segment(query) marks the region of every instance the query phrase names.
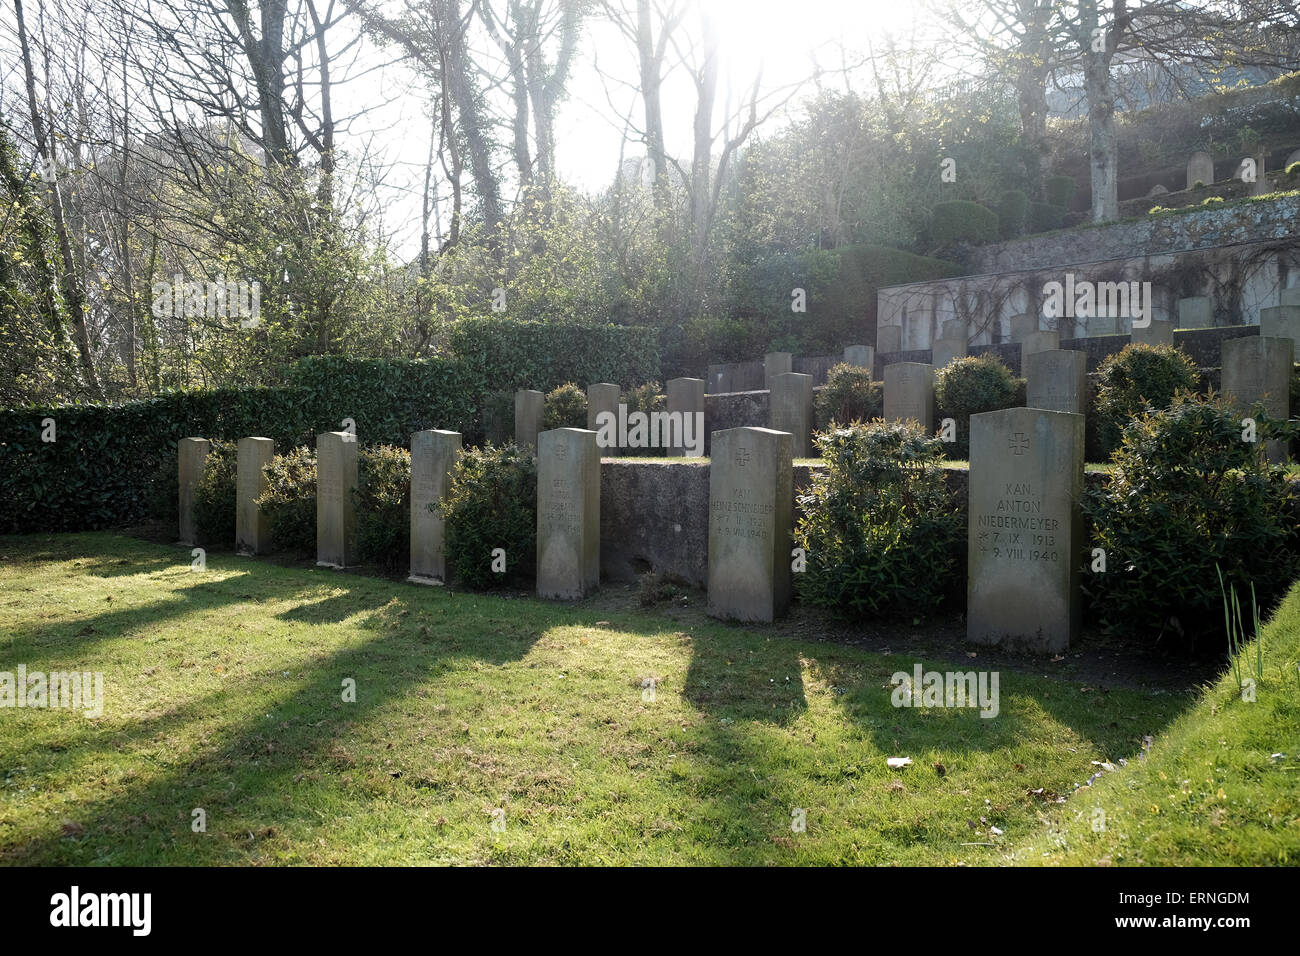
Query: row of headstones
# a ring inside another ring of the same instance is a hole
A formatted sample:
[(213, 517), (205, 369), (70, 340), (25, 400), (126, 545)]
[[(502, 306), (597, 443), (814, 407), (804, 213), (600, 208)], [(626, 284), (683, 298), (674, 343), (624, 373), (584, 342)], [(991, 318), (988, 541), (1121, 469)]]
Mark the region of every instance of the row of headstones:
[[(1173, 345), (1175, 329), (1209, 328), (1214, 325), (1214, 302), (1210, 296), (1197, 296), (1178, 300), (1177, 320), (1152, 319), (1148, 325), (1131, 327), (1131, 342), (1152, 345)], [(1292, 339), (1300, 351), (1300, 288), (1282, 289), (1280, 306), (1260, 309), (1260, 336)], [(1029, 353), (1058, 348), (1062, 337), (1058, 330), (1042, 330), (1039, 316), (1021, 313), (1010, 318), (1010, 342), (1022, 344), (1022, 358)], [(939, 336), (932, 343), (932, 364), (939, 368), (968, 353), (968, 330), (965, 320), (950, 320), (942, 323)], [(901, 326), (882, 326), (877, 333), (877, 348), (882, 354), (901, 351)], [(1088, 320), (1088, 337), (1122, 334), (1117, 317), (1093, 317)]]
[[(1197, 151), (1192, 154), (1187, 163), (1185, 189), (1192, 189), (1196, 184), (1211, 185), (1215, 183), (1214, 159), (1210, 153), (1203, 151)], [(1250, 182), (1255, 186), (1251, 194), (1256, 195), (1269, 191), (1265, 176), (1265, 156), (1262, 152), (1240, 161), (1232, 178)], [(1300, 162), (1300, 149), (1290, 154), (1281, 167), (1285, 171), (1292, 163)], [(1156, 186), (1148, 193), (1148, 197), (1164, 194), (1168, 191), (1161, 186)]]
[[(790, 371), (792, 353), (769, 353), (766, 357), (769, 369), (769, 424), (772, 429), (788, 432), (794, 437), (794, 454), (796, 458), (809, 457), (812, 446), (814, 376)], [(515, 395), (515, 441), (520, 447), (537, 445), (544, 418), (544, 394), (536, 390), (518, 390)], [(667, 415), (672, 416), (705, 415), (705, 381), (694, 378), (677, 378), (667, 382)], [(610, 415), (615, 423), (623, 420), (619, 407), (621, 391), (619, 385), (611, 383), (595, 383), (587, 388), (587, 430), (598, 432), (602, 414)], [(863, 345), (855, 345), (844, 348), (844, 364), (870, 369), (874, 368), (874, 348)], [(664, 450), (668, 456), (680, 456), (686, 453), (684, 445), (675, 443)], [(612, 456), (618, 455), (618, 446), (600, 447), (601, 455)]]

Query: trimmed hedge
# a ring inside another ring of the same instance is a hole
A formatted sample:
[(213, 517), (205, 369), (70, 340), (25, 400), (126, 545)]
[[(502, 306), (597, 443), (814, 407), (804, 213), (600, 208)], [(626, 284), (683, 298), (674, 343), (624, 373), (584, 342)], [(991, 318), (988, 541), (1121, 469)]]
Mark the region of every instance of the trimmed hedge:
[(1028, 230), (1031, 234), (1052, 231), (1062, 228), (1065, 224), (1066, 211), (1064, 207), (1048, 203), (1032, 202), (1029, 208), (1029, 226)]
[(1013, 239), (1023, 235), (1028, 219), (1030, 200), (1023, 190), (1010, 190), (1003, 193), (997, 208), (999, 237), (1004, 240)]
[(930, 238), (934, 244), (941, 247), (956, 242), (968, 242), (978, 244), (997, 241), (999, 228), (998, 215), (990, 209), (974, 202), (963, 200), (954, 200), (935, 204), (931, 209)]
[(658, 332), (648, 327), (531, 322), (492, 317), (462, 319), (452, 324), (449, 339), (450, 351), (464, 367), (468, 387), (479, 399), (489, 391), (535, 389), (546, 392), (563, 383), (615, 382), (627, 388), (659, 378)]

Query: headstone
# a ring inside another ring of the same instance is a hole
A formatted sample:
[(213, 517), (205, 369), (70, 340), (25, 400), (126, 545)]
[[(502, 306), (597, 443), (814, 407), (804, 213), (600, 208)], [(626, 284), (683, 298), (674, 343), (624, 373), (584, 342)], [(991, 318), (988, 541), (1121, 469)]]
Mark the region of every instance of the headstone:
[(875, 350), (872, 346), (862, 345), (851, 345), (844, 348), (843, 362), (852, 366), (874, 369), (874, 356)]
[(711, 443), (710, 478), (710, 513), (707, 580), (709, 614), (715, 617), (754, 622), (771, 622), (786, 612), (791, 596), (791, 537), (793, 502), (792, 435), (764, 428), (740, 427), (712, 433)]
[(1280, 306), (1260, 309), (1260, 335), (1265, 337), (1288, 338), (1295, 342), (1298, 350), (1300, 348), (1300, 306)]
[(1198, 296), (1179, 299), (1177, 311), (1178, 328), (1183, 329), (1205, 328), (1214, 327), (1214, 307), (1213, 300), (1207, 296)]
[(1163, 345), (1173, 345), (1174, 339), (1174, 322), (1152, 319), (1147, 327), (1133, 326), (1131, 333), (1131, 342), (1137, 344), (1145, 344), (1154, 346)]
[(599, 585), (600, 555), (600, 459), (594, 431), (560, 427), (539, 435), (536, 561), (537, 592), (540, 597), (565, 600), (580, 599)]
[(963, 319), (955, 319), (942, 322), (940, 337), (948, 339), (968, 339), (967, 322)]
[(1022, 342), (1029, 334), (1039, 331), (1040, 320), (1037, 314), (1019, 314), (1011, 316), (1010, 323), (1010, 342), (1015, 343)]
[(941, 337), (933, 342), (931, 351), (932, 355), (930, 364), (936, 369), (944, 368), (955, 359), (967, 356), (967, 339), (963, 336), (959, 338), (949, 338)]
[[(667, 410), (670, 416), (680, 413), (683, 424), (683, 432), (689, 427), (691, 436), (703, 437), (703, 416), (705, 409), (705, 382), (700, 379), (682, 377), (670, 380), (667, 384)], [(683, 445), (673, 445), (665, 452), (669, 456), (685, 456), (689, 450)], [(688, 416), (695, 416), (691, 425), (687, 426)]]
[(429, 505), (440, 506), (449, 486), (451, 474), (461, 453), (461, 436), (459, 432), (439, 430), (420, 430), (411, 435), (410, 526), (410, 583), (443, 584), (446, 579), (445, 538), (445, 519), (440, 510), (431, 509)]
[(253, 555), (269, 552), (271, 545), (268, 518), (256, 504), (256, 499), (270, 486), (263, 470), (274, 457), (274, 440), (263, 437), (247, 437), (239, 440), (237, 447), (236, 516), (236, 550), (238, 554)]
[[(1290, 416), (1289, 385), (1294, 368), (1295, 344), (1290, 338), (1254, 336), (1226, 340), (1221, 344), (1222, 390), (1244, 414), (1248, 414), (1254, 403), (1261, 401), (1270, 417), (1284, 419)], [(1271, 441), (1266, 443), (1266, 452), (1271, 462), (1280, 463), (1286, 460), (1286, 448), (1283, 442)]]
[(192, 546), (198, 543), (193, 515), (194, 491), (202, 475), (211, 444), (207, 439), (191, 437), (180, 439), (178, 443), (178, 504), (179, 544)]
[(358, 486), (358, 447), (355, 434), (347, 432), (326, 432), (317, 434), (317, 566), (343, 568), (354, 564), (355, 514), (353, 491)]
[[(620, 398), (620, 388), (617, 384), (607, 383), (597, 383), (589, 386), (587, 390), (587, 430), (599, 431), (599, 413), (606, 412), (612, 414), (614, 422), (618, 421), (618, 409)], [(603, 456), (616, 456), (621, 454), (617, 444), (601, 448), (598, 443), (599, 454)], [(615, 428), (614, 436), (618, 436)]]
[(1087, 336), (1092, 337), (1118, 334), (1118, 318), (1114, 316), (1105, 316), (1095, 315), (1087, 318)]
[(1055, 349), (1033, 353), (1025, 358), (1022, 373), (1027, 380), (1027, 407), (1085, 415), (1088, 402), (1087, 357), (1085, 352)]
[(1027, 357), (1036, 353), (1060, 349), (1060, 336), (1058, 331), (1040, 331), (1029, 334), (1021, 341), (1021, 369), (1023, 375)]
[(534, 390), (517, 390), (514, 401), (515, 407), (515, 442), (521, 449), (530, 446), (536, 448), (537, 436), (541, 430), (544, 418), (544, 397), (542, 392)]
[(1292, 288), (1280, 290), (1280, 306), (1300, 306), (1300, 286)]
[(888, 325), (879, 327), (877, 333), (876, 354), (886, 354), (901, 351), (902, 347), (902, 330), (901, 326)]
[(934, 366), (922, 363), (897, 363), (885, 367), (884, 382), (883, 417), (889, 421), (901, 421), (912, 420), (918, 422), (928, 434), (933, 428), (934, 406)]
[(764, 360), (764, 388), (771, 389), (774, 376), (792, 372), (792, 353), (786, 352), (766, 353)]
[(1165, 195), (1170, 191), (1166, 187), (1161, 184), (1155, 184), (1146, 195), (1146, 198), (1152, 198)]
[(1085, 419), (1082, 415), (1032, 408), (1013, 408), (970, 416), (967, 627), (969, 642), (1043, 654), (1063, 653), (1077, 634), (1081, 618), (1080, 573), (1084, 530), (1080, 505), (1083, 492)]
[(776, 431), (790, 433), (792, 437), (792, 454), (794, 458), (807, 458), (811, 453), (810, 443), (813, 419), (813, 378), (809, 374), (787, 373), (773, 376), (770, 399), (770, 412), (771, 428)]
[(1198, 181), (1204, 185), (1212, 185), (1215, 180), (1213, 157), (1208, 152), (1199, 151), (1192, 154), (1187, 164), (1186, 171), (1186, 189), (1192, 189)]

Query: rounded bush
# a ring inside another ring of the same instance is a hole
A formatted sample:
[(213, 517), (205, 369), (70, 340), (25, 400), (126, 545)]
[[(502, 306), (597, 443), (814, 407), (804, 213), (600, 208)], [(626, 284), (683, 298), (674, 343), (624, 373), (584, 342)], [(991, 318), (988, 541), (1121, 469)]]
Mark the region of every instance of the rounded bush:
[(996, 241), (998, 237), (998, 215), (991, 210), (977, 203), (964, 200), (955, 200), (936, 204), (931, 208), (930, 237), (934, 244), (942, 246), (957, 242), (966, 242), (977, 244)]
[(826, 429), (834, 423), (841, 426), (859, 422), (866, 422), (881, 416), (883, 408), (883, 388), (882, 383), (872, 381), (872, 369), (841, 363), (834, 366), (829, 372), (826, 385), (815, 393), (815, 419), (817, 429)]
[(1024, 233), (1028, 219), (1030, 200), (1025, 192), (1017, 189), (1004, 192), (1000, 200), (997, 211), (999, 231), (999, 237), (1003, 239), (1012, 239), (1018, 237)]
[(1103, 449), (1108, 453), (1118, 447), (1122, 431), (1126, 424), (1149, 408), (1161, 409), (1167, 407), (1178, 391), (1195, 389), (1198, 378), (1197, 367), (1186, 354), (1173, 346), (1163, 345), (1130, 344), (1118, 353), (1107, 357), (1099, 369), (1097, 406), (1098, 434)]
[(809, 491), (799, 497), (801, 515), (793, 537), (807, 553), (807, 569), (796, 576), (800, 601), (859, 619), (882, 615), (923, 613), (952, 596), (960, 579), (962, 524), (959, 508), (945, 485), (942, 468), (943, 444), (916, 424), (878, 421), (821, 432), (815, 439), (827, 468), (815, 472)]
[(1066, 211), (1064, 207), (1048, 203), (1035, 202), (1030, 204), (1029, 217), (1029, 232), (1038, 233), (1056, 230), (1064, 227)]
[(298, 447), (286, 454), (274, 456), (265, 470), (269, 486), (257, 499), (257, 504), (267, 516), (272, 539), (276, 548), (304, 555), (314, 554), (316, 550), (316, 460), (314, 452), (309, 447)]
[(587, 425), (587, 399), (584, 390), (572, 382), (560, 385), (547, 394), (544, 401), (544, 430), (568, 427), (585, 429)]
[(237, 479), (237, 443), (213, 440), (202, 474), (194, 489), (193, 504), (195, 528), (199, 543), (206, 548), (233, 549), (236, 535)]
[(945, 445), (952, 457), (965, 458), (969, 453), (969, 419), (973, 414), (1015, 407), (1020, 396), (1018, 381), (999, 359), (991, 355), (960, 357), (936, 372), (935, 399), (940, 419), (950, 417), (956, 421), (956, 442)]
[(1270, 469), (1258, 453), (1258, 445), (1241, 441), (1240, 413), (1223, 401), (1181, 393), (1165, 408), (1144, 413), (1125, 425), (1108, 486), (1088, 490), (1083, 507), (1094, 528), (1095, 544), (1106, 552), (1106, 572), (1085, 575), (1093, 613), (1110, 629), (1139, 635), (1148, 642), (1215, 634), (1215, 642), (1223, 640), (1222, 596), (1217, 573), (1240, 594), (1249, 594), (1253, 582), (1263, 612), (1275, 605), (1300, 572), (1300, 525), (1296, 523), (1297, 492), (1280, 469)]
[(1076, 194), (1077, 184), (1074, 177), (1066, 175), (1055, 175), (1047, 178), (1045, 182), (1045, 196), (1047, 204), (1068, 209)]
[(410, 450), (389, 445), (360, 449), (358, 456), (358, 487), (352, 491), (356, 510), (355, 545), (357, 556), (363, 562), (377, 565), (391, 572), (408, 566), (410, 544)]
[[(483, 589), (505, 585), (531, 572), (535, 565), (537, 473), (535, 460), (530, 452), (511, 443), (500, 447), (488, 446), (463, 452), (452, 475), (448, 491), (442, 504), (446, 525), (446, 555), (452, 571), (465, 587)], [(494, 549), (505, 549), (505, 573), (492, 571)]]

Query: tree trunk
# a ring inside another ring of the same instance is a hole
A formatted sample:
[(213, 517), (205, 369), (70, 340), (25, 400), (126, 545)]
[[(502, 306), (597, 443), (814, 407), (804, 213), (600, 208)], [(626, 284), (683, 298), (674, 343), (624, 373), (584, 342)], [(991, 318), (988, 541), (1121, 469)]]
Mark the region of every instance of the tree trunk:
[[(637, 0), (637, 40), (640, 74), (640, 85), (645, 117), (645, 131), (647, 154), (651, 164), (654, 206), (662, 218), (668, 213), (670, 202), (661, 100), (663, 44), (655, 41), (649, 0)], [(666, 39), (661, 32), (661, 40)]]
[[(69, 239), (65, 212), (57, 179), (48, 187), (58, 246), (63, 268), (60, 282), (74, 331), (85, 387), (92, 396), (102, 399), (103, 393), (96, 371), (90, 344), (86, 315), (87, 304), (76, 266), (76, 260)], [(53, 145), (46, 135), (44, 123), (36, 97), (35, 78), (27, 36), (22, 0), (14, 0), (17, 27), (34, 139), (38, 152), (52, 163), (54, 158)]]

